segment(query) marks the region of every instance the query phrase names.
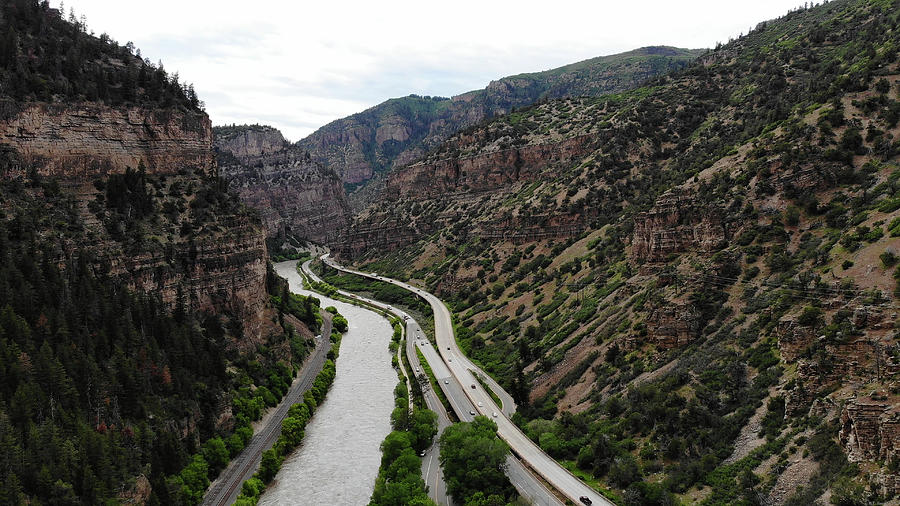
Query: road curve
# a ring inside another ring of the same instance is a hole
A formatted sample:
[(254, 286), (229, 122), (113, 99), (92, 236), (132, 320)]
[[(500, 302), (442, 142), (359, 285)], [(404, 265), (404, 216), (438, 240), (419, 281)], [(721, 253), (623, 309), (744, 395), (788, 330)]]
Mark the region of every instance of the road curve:
[[(408, 290), (425, 299), (431, 305), (435, 319), (435, 335), (439, 352), (451, 374), (466, 396), (479, 413), (493, 419), (498, 424), (498, 435), (507, 442), (516, 455), (526, 463), (549, 483), (574, 503), (580, 504), (582, 497), (586, 498), (593, 504), (613, 506), (613, 503), (575, 476), (546, 454), (517, 427), (504, 412), (495, 418), (493, 414), (501, 411), (487, 392), (477, 384), (474, 373), (479, 373), (486, 379), (491, 378), (468, 360), (458, 347), (455, 339), (450, 312), (440, 299), (425, 290), (383, 276), (348, 269), (337, 264), (326, 255), (321, 258), (329, 265), (339, 270), (390, 283)], [(450, 399), (452, 407), (458, 411), (453, 399)], [(473, 385), (477, 388), (464, 388)]]
[(316, 341), (316, 347), (312, 355), (305, 361), (297, 378), (273, 413), (269, 416), (262, 428), (256, 432), (251, 440), (238, 456), (234, 458), (207, 490), (202, 502), (203, 506), (226, 506), (234, 503), (240, 492), (242, 483), (253, 475), (260, 463), (262, 453), (273, 446), (280, 435), (282, 423), (292, 405), (302, 400), (304, 393), (312, 387), (316, 377), (322, 369), (331, 346), (330, 339), (332, 325), (330, 315), (323, 317), (323, 325), (321, 335)]

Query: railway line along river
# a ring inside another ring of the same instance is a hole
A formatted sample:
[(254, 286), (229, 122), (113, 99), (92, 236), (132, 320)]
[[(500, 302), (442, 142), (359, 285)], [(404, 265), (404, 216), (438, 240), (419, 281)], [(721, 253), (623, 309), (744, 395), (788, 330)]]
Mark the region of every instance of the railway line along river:
[[(321, 301), (322, 307), (335, 306), (349, 321), (349, 329), (342, 341), (340, 354), (336, 363), (336, 378), (326, 398), (308, 425), (301, 446), (285, 460), (280, 471), (260, 500), (260, 505), (307, 504), (335, 504), (358, 505), (367, 504), (373, 490), (381, 459), (380, 444), (390, 430), (390, 414), (394, 406), (393, 391), (398, 378), (391, 366), (391, 357), (388, 347), (392, 330), (387, 320), (371, 311), (313, 293)], [(304, 289), (294, 261), (276, 263), (276, 272), (289, 281), (291, 292), (307, 295), (312, 293)]]

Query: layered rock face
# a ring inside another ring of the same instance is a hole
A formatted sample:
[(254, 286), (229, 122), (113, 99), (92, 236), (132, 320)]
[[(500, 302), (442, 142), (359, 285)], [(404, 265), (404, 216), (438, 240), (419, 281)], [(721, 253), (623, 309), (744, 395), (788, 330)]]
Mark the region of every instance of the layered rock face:
[[(481, 192), (493, 190), (518, 181), (530, 181), (542, 174), (544, 170), (556, 163), (567, 161), (586, 155), (594, 147), (592, 136), (580, 136), (558, 142), (527, 145), (466, 157), (454, 157), (436, 160), (428, 160), (392, 171), (388, 176), (386, 194), (416, 199), (430, 198), (449, 193), (463, 191)], [(464, 145), (473, 141), (467, 135), (454, 139), (454, 144)]]
[(648, 340), (655, 344), (659, 350), (665, 350), (683, 346), (691, 342), (699, 335), (701, 314), (692, 304), (671, 304), (655, 309), (646, 320), (648, 335)]
[(96, 253), (110, 263), (110, 274), (126, 279), (133, 289), (158, 295), (173, 308), (181, 302), (197, 311), (209, 314), (227, 314), (241, 322), (244, 334), (253, 344), (263, 337), (263, 312), (268, 299), (266, 291), (266, 263), (268, 258), (264, 234), (258, 225), (251, 220), (245, 219), (231, 226), (223, 236), (200, 236), (191, 241), (177, 243), (165, 249), (147, 249), (136, 254), (128, 254), (117, 249), (115, 243), (108, 243)]
[[(491, 209), (507, 195), (529, 182), (542, 180), (557, 167), (561, 167), (585, 156), (595, 148), (595, 136), (581, 135), (555, 142), (538, 143), (505, 149), (489, 149), (472, 156), (430, 158), (389, 172), (380, 202), (350, 226), (342, 239), (333, 245), (340, 256), (353, 257), (376, 248), (391, 250), (407, 245), (443, 227), (451, 226), (463, 219), (475, 217), (472, 224), (464, 229), (464, 234), (487, 240), (510, 241), (520, 243), (534, 240), (571, 237), (584, 231), (588, 223), (598, 213), (592, 208), (562, 211), (521, 214), (478, 212), (479, 208)], [(415, 215), (395, 216), (396, 202), (436, 202), (441, 211), (426, 221)], [(453, 153), (453, 146), (463, 146), (474, 141), (470, 136), (460, 135), (453, 138), (446, 150)]]
[[(87, 248), (115, 275), (137, 290), (158, 294), (173, 306), (182, 301), (191, 309), (207, 313), (228, 314), (241, 321), (245, 334), (259, 338), (262, 327), (262, 312), (267, 300), (265, 280), (267, 256), (264, 233), (250, 216), (238, 214), (215, 226), (217, 233), (195, 234), (186, 239), (172, 239), (166, 247), (154, 241), (143, 242), (139, 248), (129, 247), (109, 237), (87, 207), (98, 195), (91, 181), (143, 165), (148, 176), (160, 178), (183, 178), (187, 184), (192, 176), (177, 176), (181, 173), (209, 174), (213, 172), (212, 130), (208, 116), (200, 112), (135, 108), (114, 108), (99, 103), (61, 104), (27, 103), (4, 110), (5, 121), (0, 121), (0, 143), (15, 152), (22, 165), (4, 173), (2, 177), (19, 177), (30, 167), (42, 176), (58, 178), (76, 191), (84, 222), (95, 236), (90, 244), (72, 244), (72, 249)], [(205, 223), (193, 223), (201, 228)]]
[(391, 251), (414, 242), (423, 235), (439, 228), (439, 224), (423, 229), (415, 229), (396, 223), (385, 223), (377, 226), (367, 227), (355, 227), (340, 241), (335, 244), (336, 253), (343, 257), (352, 258), (368, 251)]
[(277, 153), (285, 149), (288, 143), (277, 129), (266, 126), (250, 126), (246, 127), (225, 128), (216, 127), (215, 149), (225, 151), (229, 153), (242, 163), (249, 165), (263, 157)]
[(843, 409), (841, 416), (841, 430), (839, 436), (841, 442), (844, 446), (849, 460), (853, 462), (881, 460), (888, 461), (897, 457), (900, 450), (900, 409), (896, 402), (890, 402), (886, 397), (881, 399), (867, 398), (857, 398), (848, 402)]
[(696, 196), (687, 190), (674, 189), (661, 196), (650, 211), (642, 213), (636, 217), (632, 239), (632, 257), (638, 261), (653, 262), (664, 262), (671, 255), (688, 251), (713, 252), (721, 248), (730, 237), (730, 233), (724, 221), (721, 209), (701, 205), (697, 203)]
[(123, 172), (127, 167), (137, 168), (142, 161), (149, 173), (168, 174), (186, 168), (208, 168), (212, 166), (211, 125), (208, 116), (202, 113), (140, 108), (114, 108), (98, 103), (83, 103), (71, 105), (32, 103), (22, 105), (5, 102), (3, 106), (3, 119), (0, 123), (0, 143), (16, 150), (24, 164), (19, 170), (34, 167), (40, 175), (82, 180), (111, 173)]
[(244, 203), (259, 211), (268, 237), (274, 237), (287, 234), (325, 244), (334, 243), (345, 228), (349, 213), (341, 180), (334, 172), (313, 161), (305, 150), (286, 142), (279, 131), (269, 127), (247, 126), (249, 127), (217, 128), (216, 145), (222, 176), (228, 179)]
[[(840, 418), (841, 431), (838, 436), (850, 462), (896, 462), (900, 452), (900, 409), (897, 397), (881, 395), (869, 397), (851, 399), (843, 408)], [(885, 471), (874, 475), (875, 481), (883, 495), (890, 496), (900, 491), (900, 473)]]

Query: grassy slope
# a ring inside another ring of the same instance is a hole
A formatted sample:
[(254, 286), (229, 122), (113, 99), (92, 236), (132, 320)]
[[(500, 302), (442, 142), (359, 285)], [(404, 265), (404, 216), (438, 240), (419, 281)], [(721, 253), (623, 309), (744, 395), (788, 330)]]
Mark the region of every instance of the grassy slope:
[[(403, 223), (460, 216), (419, 243), (372, 262), (369, 269), (423, 279), (447, 298), (460, 323), (461, 345), (512, 390), (523, 375), (531, 387), (527, 429), (554, 456), (577, 461), (579, 466), (638, 499), (669, 491), (691, 501), (732, 501), (778, 490), (778, 477), (795, 469), (787, 465), (750, 466), (757, 479), (735, 467), (721, 467), (741, 429), (760, 406), (806, 392), (842, 400), (848, 394), (839, 382), (822, 385), (799, 374), (797, 364), (782, 361), (777, 343), (778, 320), (811, 310), (809, 323), (827, 340), (807, 350), (805, 363), (817, 366), (826, 380), (844, 342), (860, 336), (890, 345), (896, 341), (890, 328), (855, 328), (839, 307), (874, 309), (895, 290), (894, 269), (885, 251), (896, 250), (898, 171), (896, 153), (898, 99), (896, 52), (897, 6), (889, 2), (841, 1), (791, 13), (702, 58), (703, 62), (637, 90), (613, 97), (549, 101), (454, 136), (434, 154), (435, 158), (491, 152), (503, 143), (538, 144), (589, 133), (600, 141), (596, 152), (551, 168), (539, 180), (515, 183), (490, 196), (461, 193), (429, 201), (392, 203), (389, 209), (374, 209), (371, 220), (389, 217)], [(715, 216), (726, 225), (728, 241), (714, 248), (689, 247), (672, 255), (668, 262), (649, 265), (629, 254), (634, 225), (663, 192), (678, 187), (689, 195), (699, 216)], [(834, 454), (834, 426), (800, 414), (783, 418), (768, 416), (768, 434), (794, 437), (780, 461), (810, 451), (821, 476), (796, 501), (813, 498), (840, 474), (853, 475)], [(478, 228), (503, 217), (537, 213), (580, 216), (587, 224), (581, 236), (519, 244), (481, 240)], [(698, 314), (696, 339), (672, 350), (659, 349), (653, 338), (655, 311), (667, 307), (685, 307)], [(864, 383), (866, 393), (885, 385), (863, 368), (847, 374)]]

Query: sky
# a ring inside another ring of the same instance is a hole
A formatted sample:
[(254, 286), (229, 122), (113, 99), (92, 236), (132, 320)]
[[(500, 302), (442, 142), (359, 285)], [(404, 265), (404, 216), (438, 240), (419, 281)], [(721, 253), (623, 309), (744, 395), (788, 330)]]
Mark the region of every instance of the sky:
[[(411, 95), (452, 96), (484, 87), (492, 80), (519, 73), (541, 71), (598, 56), (614, 54), (649, 45), (666, 45), (687, 48), (712, 47), (748, 31), (761, 21), (777, 17), (803, 4), (795, 0), (656, 0), (531, 1), (459, 0), (448, 1), (264, 0), (154, 0), (139, 8), (134, 2), (118, 0), (64, 0), (63, 9), (85, 17), (89, 32), (106, 33), (122, 45), (131, 40), (146, 59), (162, 63), (170, 74), (177, 71), (182, 83), (193, 83), (214, 125), (256, 123), (275, 126), (291, 141), (299, 140), (331, 121), (359, 112), (390, 98)], [(59, 0), (51, 0), (51, 7), (59, 7)]]

